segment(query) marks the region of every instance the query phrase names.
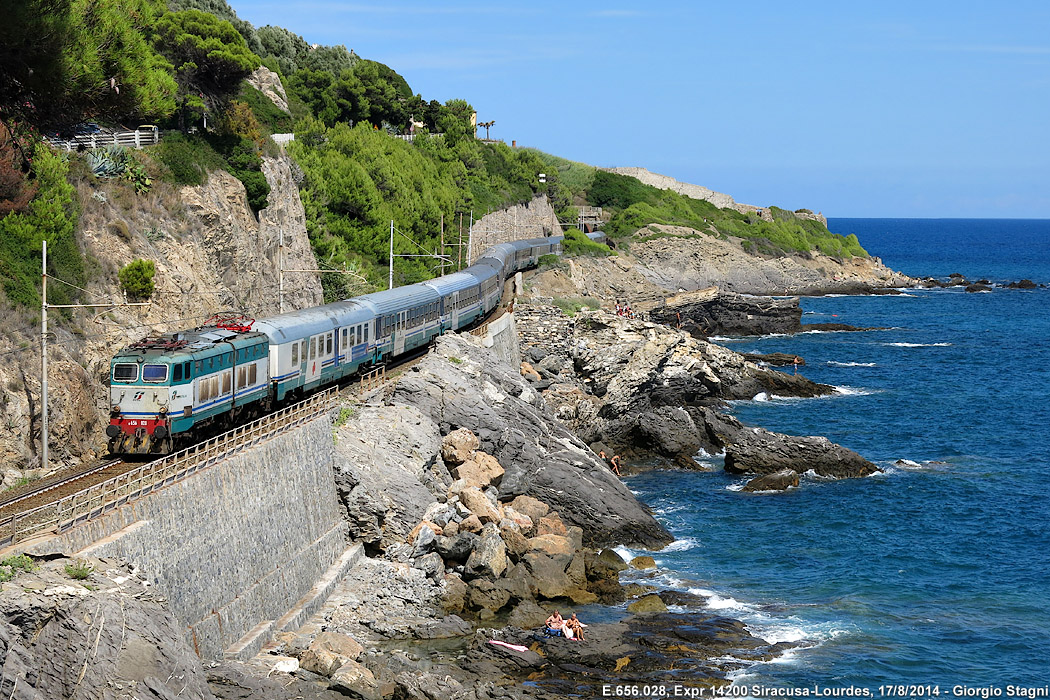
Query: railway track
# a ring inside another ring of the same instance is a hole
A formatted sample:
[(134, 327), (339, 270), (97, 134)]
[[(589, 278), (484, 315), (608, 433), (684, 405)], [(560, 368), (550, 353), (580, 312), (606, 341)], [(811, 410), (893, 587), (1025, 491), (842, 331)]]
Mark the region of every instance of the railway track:
[(59, 490), (66, 491), (65, 487), (108, 471), (117, 471), (116, 467), (125, 463), (120, 459), (113, 459), (91, 466), (78, 468), (73, 470), (64, 470), (4, 493), (0, 495), (0, 514), (5, 515), (12, 511), (22, 512), (29, 509), (23, 505), (14, 510), (14, 506), (18, 505), (47, 493)]

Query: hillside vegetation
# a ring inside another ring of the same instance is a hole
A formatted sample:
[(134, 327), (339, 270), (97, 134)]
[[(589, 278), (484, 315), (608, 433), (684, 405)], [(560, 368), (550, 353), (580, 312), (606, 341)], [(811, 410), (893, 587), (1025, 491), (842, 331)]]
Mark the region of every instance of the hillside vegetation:
[[(76, 242), (77, 207), (68, 172), (125, 180), (133, 196), (145, 194), (157, 177), (178, 185), (203, 185), (210, 170), (226, 169), (244, 184), (250, 207), (257, 212), (268, 205), (269, 186), (261, 170), (263, 156), (279, 153), (269, 135), (294, 130), (297, 140), (287, 149), (302, 170), (301, 189), (311, 241), (322, 267), (355, 271), (362, 277), (323, 276), (328, 299), (385, 287), (391, 220), (395, 226), (394, 253), (399, 256), (432, 253), (439, 249), (441, 225), (458, 235), (458, 221), (547, 194), (560, 220), (574, 219), (573, 203), (604, 207), (612, 216), (607, 233), (624, 240), (649, 224), (678, 224), (712, 235), (740, 237), (749, 250), (769, 255), (817, 250), (835, 256), (867, 255), (854, 238), (833, 235), (821, 224), (772, 207), (772, 221), (715, 206), (532, 149), (478, 142), (470, 125), (473, 108), (466, 100), (426, 101), (393, 68), (358, 56), (343, 46), (311, 46), (305, 39), (279, 26), (252, 27), (223, 0), (26, 0), (14, 4), (0, 31), (0, 272), (4, 296), (23, 307), (37, 305), (41, 240), (49, 240), (51, 273), (81, 288), (92, 273)], [(165, 131), (161, 144), (142, 151), (56, 154), (40, 141), (42, 133), (70, 136), (87, 119), (111, 126), (153, 123)], [(279, 109), (245, 79), (261, 65), (277, 73), (287, 91), (289, 112)], [(400, 257), (395, 260), (395, 283), (412, 283), (435, 275), (433, 259)], [(76, 299), (76, 287), (63, 287), (61, 301)], [(413, 133), (411, 143), (391, 136)], [(597, 253), (580, 241), (580, 252)]]

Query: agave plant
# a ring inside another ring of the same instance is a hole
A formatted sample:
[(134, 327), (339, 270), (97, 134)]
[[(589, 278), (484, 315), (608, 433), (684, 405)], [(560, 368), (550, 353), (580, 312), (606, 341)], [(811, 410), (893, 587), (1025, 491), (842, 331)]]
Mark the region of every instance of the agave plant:
[(127, 168), (129, 158), (126, 147), (118, 145), (111, 145), (104, 149), (97, 149), (90, 152), (88, 158), (88, 164), (95, 176), (102, 178), (110, 178), (119, 176), (124, 173)]

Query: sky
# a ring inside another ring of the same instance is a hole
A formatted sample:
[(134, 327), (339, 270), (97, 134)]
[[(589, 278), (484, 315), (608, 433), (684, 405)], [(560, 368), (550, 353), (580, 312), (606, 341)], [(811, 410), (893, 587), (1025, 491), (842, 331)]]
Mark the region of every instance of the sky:
[(638, 166), (731, 195), (740, 203), (819, 211), (830, 217), (941, 217), (1050, 218), (1050, 2), (953, 0), (797, 2), (729, 1), (488, 2), (230, 0), (238, 15), (258, 26), (273, 24), (295, 31), (311, 43), (345, 45), (359, 55), (391, 66), (426, 100), (464, 98), (476, 108), (479, 121), (495, 120), (490, 136), (597, 166)]

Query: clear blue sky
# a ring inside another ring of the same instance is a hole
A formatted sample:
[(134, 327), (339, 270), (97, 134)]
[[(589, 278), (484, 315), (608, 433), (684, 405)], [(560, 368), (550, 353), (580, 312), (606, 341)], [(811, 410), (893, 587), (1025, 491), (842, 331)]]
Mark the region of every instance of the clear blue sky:
[(464, 98), (475, 106), (480, 121), (496, 120), (490, 136), (599, 166), (640, 166), (727, 193), (746, 203), (818, 210), (829, 216), (975, 217), (1050, 217), (1050, 1), (716, 2), (487, 2), (230, 0), (238, 15), (258, 26), (275, 23), (302, 35), (311, 43), (344, 44), (363, 57), (387, 63), (426, 99)]

